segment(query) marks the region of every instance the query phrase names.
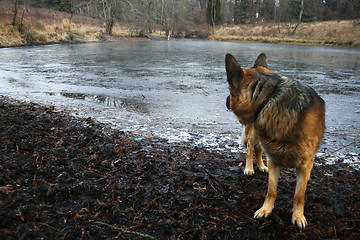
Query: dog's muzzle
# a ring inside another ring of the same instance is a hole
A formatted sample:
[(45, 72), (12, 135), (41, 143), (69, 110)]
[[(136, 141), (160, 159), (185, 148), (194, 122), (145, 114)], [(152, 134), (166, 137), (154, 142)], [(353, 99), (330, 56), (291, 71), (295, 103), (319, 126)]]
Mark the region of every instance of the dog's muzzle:
[(230, 110), (231, 110), (230, 103), (230, 95), (229, 95), (226, 100), (226, 107)]

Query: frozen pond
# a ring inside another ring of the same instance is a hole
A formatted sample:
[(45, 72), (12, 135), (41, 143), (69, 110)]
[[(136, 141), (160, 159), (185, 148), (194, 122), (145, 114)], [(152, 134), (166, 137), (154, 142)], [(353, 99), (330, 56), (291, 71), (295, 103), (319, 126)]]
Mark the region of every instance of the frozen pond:
[(356, 49), (242, 43), (189, 41), (151, 41), (147, 42), (122, 42), (98, 43), (9, 48), (0, 49), (0, 94), (20, 99), (49, 104), (68, 109), (81, 116), (90, 116), (102, 122), (110, 123), (116, 128), (134, 132), (140, 136), (158, 136), (173, 141), (183, 141), (196, 145), (245, 151), (242, 147), (234, 147), (234, 143), (240, 142), (241, 127), (233, 114), (226, 109), (225, 102), (228, 92), (224, 62), (225, 54), (229, 52), (234, 55), (243, 68), (252, 67), (254, 61), (261, 52), (265, 52), (269, 60), (269, 68), (275, 72), (303, 82), (313, 87), (326, 102), (326, 130), (323, 144), (319, 152), (319, 156), (336, 151), (327, 161), (333, 162), (339, 159), (343, 159), (359, 167), (360, 163), (359, 148), (360, 125), (359, 121), (360, 111), (360, 50)]

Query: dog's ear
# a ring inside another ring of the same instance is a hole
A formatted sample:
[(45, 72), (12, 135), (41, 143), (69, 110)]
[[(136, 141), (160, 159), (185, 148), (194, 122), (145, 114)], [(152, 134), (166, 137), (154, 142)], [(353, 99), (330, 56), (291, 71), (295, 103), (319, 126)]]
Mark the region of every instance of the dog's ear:
[(253, 68), (261, 67), (268, 68), (268, 61), (265, 53), (261, 53), (256, 60), (254, 64)]
[(235, 87), (236, 89), (239, 85), (238, 82), (239, 82), (243, 79), (244, 75), (244, 73), (240, 66), (236, 60), (231, 54), (227, 54), (225, 58), (225, 61), (227, 76), (228, 81), (231, 87)]

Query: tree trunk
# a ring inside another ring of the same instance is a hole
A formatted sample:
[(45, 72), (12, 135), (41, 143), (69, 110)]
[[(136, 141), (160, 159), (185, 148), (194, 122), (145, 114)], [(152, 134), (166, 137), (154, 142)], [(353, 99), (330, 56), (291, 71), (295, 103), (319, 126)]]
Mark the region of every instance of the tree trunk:
[(212, 24), (213, 36), (215, 35), (215, 29), (216, 13), (215, 4), (215, 0), (212, 0), (211, 13), (211, 20)]
[(298, 22), (295, 28), (292, 33), (293, 35), (296, 34), (296, 30), (297, 31), (299, 26), (300, 26), (301, 21), (304, 9), (304, 0), (302, 0), (301, 3), (301, 9), (299, 15)]
[(24, 6), (21, 18), (20, 23), (20, 27), (24, 26), (23, 25), (24, 14), (26, 10), (26, 4), (25, 6), (26, 2), (27, 1), (24, 1), (24, 5), (22, 6)]
[(14, 14), (12, 24), (12, 26), (15, 26), (16, 24), (16, 20), (18, 9), (18, 0), (14, 0)]
[(106, 21), (106, 33), (109, 33), (107, 34), (112, 35), (112, 32), (114, 21), (113, 19), (108, 19), (110, 20)]
[(276, 3), (274, 0), (274, 8), (273, 15), (274, 19), (273, 32), (273, 36), (275, 36), (276, 32)]
[(102, 0), (103, 16), (104, 14), (103, 18), (105, 22), (105, 30), (107, 34), (112, 35), (112, 30), (114, 22), (113, 13), (113, 8), (114, 0)]

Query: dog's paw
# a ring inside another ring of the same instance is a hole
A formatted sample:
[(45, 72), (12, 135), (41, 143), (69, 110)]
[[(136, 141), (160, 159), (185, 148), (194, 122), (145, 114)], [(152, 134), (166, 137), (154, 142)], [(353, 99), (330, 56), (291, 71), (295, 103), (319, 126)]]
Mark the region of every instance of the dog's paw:
[(269, 209), (263, 206), (263, 207), (256, 211), (254, 215), (254, 218), (258, 218), (256, 219), (262, 218), (266, 218), (271, 214), (272, 210), (273, 209)]
[(292, 216), (292, 222), (295, 226), (296, 225), (301, 229), (305, 229), (306, 225), (307, 225), (307, 221), (304, 215), (302, 214), (295, 214), (295, 212)]
[(245, 175), (249, 175), (249, 176), (254, 174), (254, 169), (246, 168), (245, 167), (244, 174)]
[(264, 166), (263, 167), (259, 167), (260, 171), (264, 172), (268, 172), (268, 167)]

